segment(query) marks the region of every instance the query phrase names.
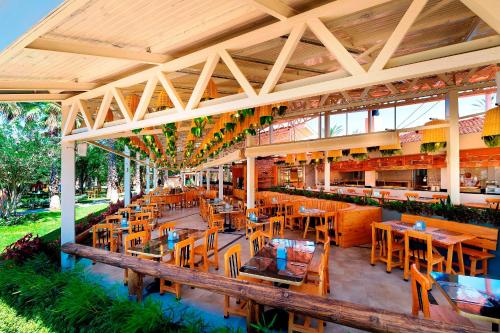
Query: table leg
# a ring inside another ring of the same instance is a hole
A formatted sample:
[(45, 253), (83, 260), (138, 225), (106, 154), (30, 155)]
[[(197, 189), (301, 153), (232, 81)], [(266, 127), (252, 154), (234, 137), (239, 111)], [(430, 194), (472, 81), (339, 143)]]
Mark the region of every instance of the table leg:
[(465, 275), (465, 270), (463, 256), (462, 247), (462, 243), (460, 242), (458, 243), (457, 244), (457, 254), (459, 266), (459, 274), (464, 275)]
[(452, 244), (448, 246), (448, 251), (447, 256), (446, 267), (445, 272), (448, 274), (452, 273), (452, 267), (453, 255), (454, 245)]
[(246, 320), (247, 332), (255, 332), (255, 330), (251, 324), (254, 322), (254, 312), (253, 310), (255, 302), (251, 300), (248, 300), (247, 303), (247, 316)]
[(307, 237), (307, 233), (309, 226), (310, 220), (310, 216), (307, 216), (306, 221), (303, 237), (305, 239)]

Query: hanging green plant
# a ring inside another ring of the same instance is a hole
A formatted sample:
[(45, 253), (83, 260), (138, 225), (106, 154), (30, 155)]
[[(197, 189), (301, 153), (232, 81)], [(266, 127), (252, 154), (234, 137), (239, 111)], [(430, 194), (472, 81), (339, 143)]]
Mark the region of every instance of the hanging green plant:
[(387, 149), (385, 150), (380, 150), (381, 155), (385, 157), (397, 155), (401, 155), (402, 154), (402, 150), (400, 149)]
[(499, 135), (495, 135), (483, 136), (482, 138), (487, 147), (493, 148), (499, 146), (500, 146), (500, 133)]
[(269, 125), (271, 124), (273, 120), (273, 116), (261, 116), (260, 118), (260, 122), (261, 126)]
[(422, 143), (420, 149), (421, 152), (424, 153), (433, 153), (441, 150), (445, 148), (446, 148), (447, 144), (446, 142), (429, 142), (427, 143)]
[(272, 109), (273, 113), (279, 116), (283, 116), (286, 112), (288, 108), (286, 105), (280, 105), (277, 107), (278, 106), (273, 106)]
[(338, 157), (327, 157), (328, 162), (330, 163), (335, 162), (337, 162), (342, 158)]
[(219, 132), (215, 132), (214, 134), (214, 138), (216, 142), (222, 142), (222, 141), (224, 137), (223, 133)]
[(355, 159), (359, 161), (366, 160), (368, 158), (368, 154), (364, 153), (354, 153), (350, 155)]
[(233, 132), (236, 126), (236, 123), (234, 122), (227, 122), (225, 125), (225, 130), (228, 132)]
[(140, 129), (133, 129), (132, 132), (133, 133), (137, 135), (138, 134), (142, 131), (142, 128), (138, 128)]

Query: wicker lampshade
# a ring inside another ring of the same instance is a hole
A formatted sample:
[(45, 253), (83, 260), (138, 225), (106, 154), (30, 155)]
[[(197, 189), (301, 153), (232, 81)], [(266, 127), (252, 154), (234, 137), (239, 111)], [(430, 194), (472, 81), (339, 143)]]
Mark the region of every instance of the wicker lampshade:
[(500, 145), (500, 106), (497, 106), (487, 111), (485, 116), (482, 135), (483, 141), (490, 147), (495, 147)]
[(296, 155), (296, 158), (299, 163), (304, 162), (308, 161), (307, 160), (307, 154), (305, 153), (301, 153)]
[(342, 150), (330, 150), (329, 152), (328, 150), (327, 157), (332, 158), (341, 158), (342, 156)]
[(173, 103), (170, 98), (165, 91), (160, 91), (159, 96), (158, 94), (157, 107), (159, 109), (168, 108), (172, 108), (174, 107)]
[(295, 164), (295, 155), (291, 154), (287, 154), (289, 155), (286, 155), (285, 163), (289, 165), (291, 165)]
[(368, 152), (366, 147), (362, 147), (364, 148), (354, 148), (350, 149), (350, 153), (351, 155), (356, 154), (367, 154)]
[(313, 152), (311, 158), (313, 160), (319, 161), (320, 160), (324, 158), (324, 152)]
[(219, 97), (216, 84), (215, 83), (213, 80), (214, 79), (210, 79), (206, 89), (205, 90), (203, 97), (204, 100), (213, 99), (218, 98)]
[(111, 107), (110, 110), (109, 108), (105, 118), (105, 122), (110, 122), (114, 120), (113, 111), (112, 113)]
[(400, 143), (399, 136), (397, 136), (397, 140), (396, 143), (389, 145), (383, 145), (379, 147), (380, 152), (381, 151), (388, 150), (401, 150), (402, 148)]
[(140, 97), (134, 94), (131, 94), (126, 96), (126, 103), (130, 111), (133, 113), (135, 112), (139, 103)]
[[(423, 132), (422, 140), (422, 144), (429, 143), (435, 143), (446, 142), (446, 129), (447, 128), (443, 127), (442, 128), (428, 129), (424, 129)], [(435, 119), (424, 124), (424, 126), (435, 125), (445, 124), (449, 123), (445, 120)]]

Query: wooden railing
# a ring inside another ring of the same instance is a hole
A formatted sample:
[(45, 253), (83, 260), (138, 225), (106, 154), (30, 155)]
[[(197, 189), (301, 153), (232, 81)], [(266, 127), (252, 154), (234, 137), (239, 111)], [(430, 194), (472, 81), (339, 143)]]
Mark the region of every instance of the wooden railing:
[[(90, 259), (94, 261), (117, 267), (132, 269), (138, 273), (158, 278), (162, 278), (221, 294), (248, 300), (255, 303), (298, 313), (346, 326), (373, 332), (400, 332), (404, 333), (423, 332), (449, 333), (454, 332), (466, 333), (471, 332), (489, 332), (474, 328), (419, 318), (409, 315), (370, 307), (353, 303), (316, 296), (306, 295), (286, 289), (271, 286), (247, 283), (247, 281), (232, 279), (220, 275), (182, 268), (167, 264), (97, 249), (90, 247), (72, 243), (62, 244), (62, 251), (68, 254)], [(251, 327), (247, 324), (247, 330), (252, 331)]]

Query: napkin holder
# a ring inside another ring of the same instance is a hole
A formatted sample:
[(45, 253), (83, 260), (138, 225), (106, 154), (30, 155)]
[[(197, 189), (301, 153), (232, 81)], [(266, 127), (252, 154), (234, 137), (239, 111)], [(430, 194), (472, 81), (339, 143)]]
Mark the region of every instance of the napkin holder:
[(426, 225), (424, 221), (420, 220), (417, 220), (413, 228), (416, 230), (422, 231), (426, 229)]
[(126, 227), (128, 226), (128, 222), (127, 218), (123, 217), (122, 218), (121, 223), (121, 227)]
[(304, 206), (300, 206), (299, 208), (299, 212), (302, 213), (306, 212), (305, 211), (305, 207)]

